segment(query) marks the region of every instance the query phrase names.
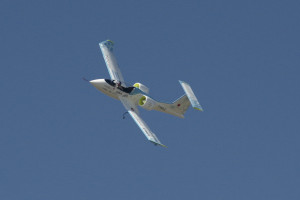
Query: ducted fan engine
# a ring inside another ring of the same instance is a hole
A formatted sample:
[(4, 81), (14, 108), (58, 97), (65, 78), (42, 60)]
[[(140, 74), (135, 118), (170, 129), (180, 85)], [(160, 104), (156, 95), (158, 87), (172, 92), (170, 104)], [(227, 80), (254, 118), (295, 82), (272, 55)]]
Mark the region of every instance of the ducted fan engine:
[(135, 83), (133, 86), (140, 89), (142, 91), (147, 94), (149, 94), (149, 88), (144, 85), (140, 83)]
[(142, 96), (138, 102), (139, 106), (140, 106), (145, 109), (148, 110), (153, 110), (155, 107), (157, 103), (156, 101), (149, 97), (144, 95), (145, 96)]

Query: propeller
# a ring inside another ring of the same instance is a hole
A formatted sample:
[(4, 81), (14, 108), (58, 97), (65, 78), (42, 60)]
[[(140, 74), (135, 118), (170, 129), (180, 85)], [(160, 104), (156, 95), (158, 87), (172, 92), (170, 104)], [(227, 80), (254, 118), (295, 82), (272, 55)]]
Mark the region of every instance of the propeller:
[(88, 80), (84, 77), (82, 77), (83, 80), (89, 82), (89, 80)]

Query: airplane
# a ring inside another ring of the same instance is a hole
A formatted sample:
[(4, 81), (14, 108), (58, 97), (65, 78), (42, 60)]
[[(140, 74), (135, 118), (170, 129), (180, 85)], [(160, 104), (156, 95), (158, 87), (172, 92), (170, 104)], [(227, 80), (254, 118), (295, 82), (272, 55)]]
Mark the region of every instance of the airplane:
[(149, 96), (149, 88), (141, 83), (136, 83), (132, 86), (127, 86), (124, 81), (123, 77), (113, 52), (114, 48), (114, 43), (110, 40), (105, 40), (107, 41), (100, 42), (99, 45), (111, 79), (97, 79), (89, 81), (94, 87), (103, 93), (113, 98), (121, 101), (127, 111), (133, 119), (150, 142), (151, 142), (155, 145), (165, 147), (167, 146), (163, 145), (157, 137), (150, 129), (140, 116), (139, 113), (138, 106), (149, 111), (151, 110), (155, 110), (176, 116), (184, 119), (184, 114), (190, 105), (195, 109), (202, 111), (204, 111), (200, 104), (195, 95), (190, 85), (183, 81), (179, 81), (182, 87), (185, 92), (185, 94), (173, 102), (171, 103), (165, 103), (154, 100), (153, 98)]

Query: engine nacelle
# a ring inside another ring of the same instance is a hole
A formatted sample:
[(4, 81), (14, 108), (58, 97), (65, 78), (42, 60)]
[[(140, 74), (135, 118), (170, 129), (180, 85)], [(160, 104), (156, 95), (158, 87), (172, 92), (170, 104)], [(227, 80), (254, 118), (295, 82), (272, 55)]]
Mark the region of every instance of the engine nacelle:
[(157, 103), (156, 101), (149, 97), (144, 95), (144, 96), (141, 97), (138, 102), (139, 106), (140, 106), (145, 109), (148, 110), (153, 110)]
[(144, 85), (140, 83), (135, 83), (133, 86), (140, 89), (142, 91), (147, 94), (149, 94), (149, 88)]

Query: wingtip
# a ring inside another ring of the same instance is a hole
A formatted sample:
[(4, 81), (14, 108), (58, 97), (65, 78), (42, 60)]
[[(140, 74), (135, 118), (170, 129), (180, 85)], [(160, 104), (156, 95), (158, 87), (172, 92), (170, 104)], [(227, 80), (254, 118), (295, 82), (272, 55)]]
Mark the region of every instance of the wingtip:
[(180, 84), (184, 83), (190, 85), (184, 81), (180, 80), (177, 80), (181, 83)]
[(165, 148), (169, 148), (167, 146), (162, 144), (157, 144), (160, 146), (164, 147)]
[(108, 50), (112, 52), (113, 51), (114, 43), (114, 42), (110, 40), (107, 40), (100, 42), (99, 45), (101, 49), (104, 47), (108, 48)]
[(203, 112), (203, 109), (202, 108), (194, 107), (194, 109), (198, 110), (202, 112)]
[(150, 140), (148, 141), (152, 142), (156, 147), (157, 145), (167, 148), (167, 146), (157, 142)]
[(100, 44), (109, 42), (113, 44), (115, 43), (111, 40), (107, 39), (107, 40), (102, 41), (98, 44)]

